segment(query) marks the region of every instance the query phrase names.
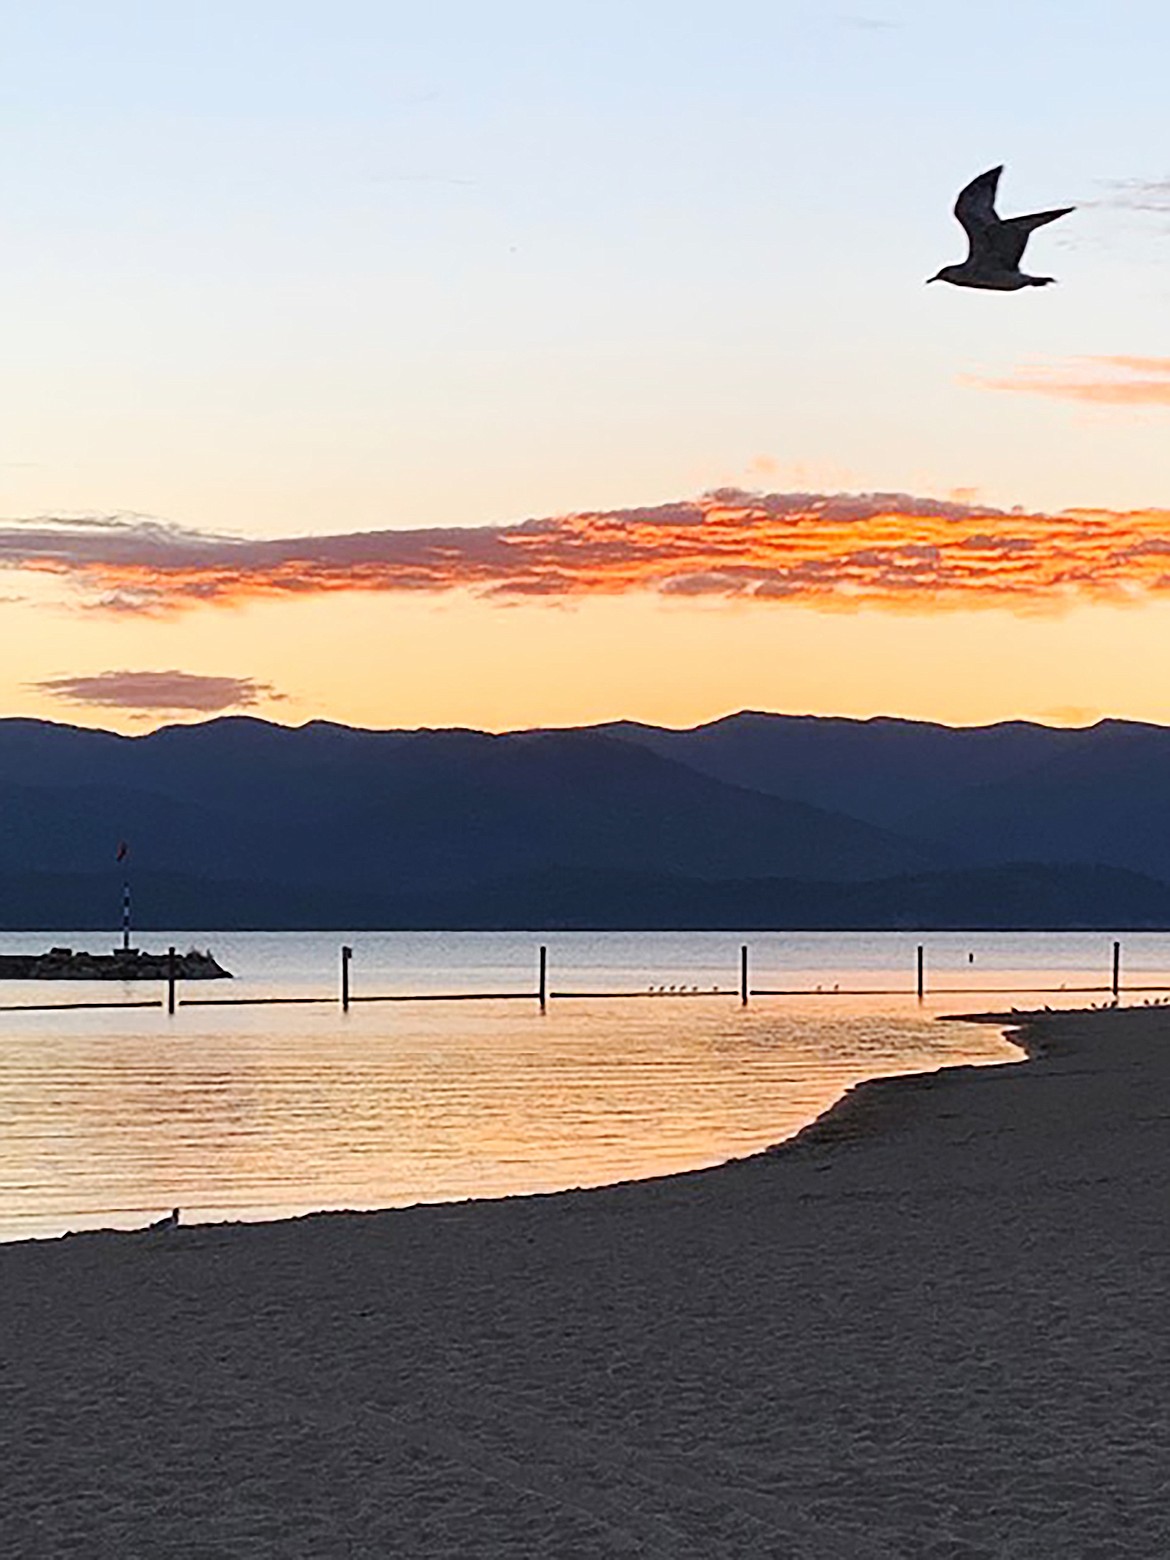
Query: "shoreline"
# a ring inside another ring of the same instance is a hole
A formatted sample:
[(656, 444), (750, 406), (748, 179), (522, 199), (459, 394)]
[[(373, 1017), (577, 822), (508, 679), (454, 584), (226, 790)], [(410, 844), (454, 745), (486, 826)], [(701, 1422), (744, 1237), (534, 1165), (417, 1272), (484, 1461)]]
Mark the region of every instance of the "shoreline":
[[(1005, 1041), (1021, 1053), (1018, 1057), (989, 1062), (944, 1064), (926, 1071), (874, 1075), (850, 1085), (828, 1106), (789, 1135), (759, 1149), (713, 1163), (593, 1185), (580, 1185), (483, 1197), (473, 1196), (386, 1206), (323, 1208), (259, 1219), (222, 1219), (180, 1224), (180, 1240), (199, 1232), (262, 1230), (275, 1227), (296, 1227), (308, 1221), (375, 1218), (417, 1214), (454, 1208), (468, 1209), (618, 1192), (707, 1176), (764, 1159), (780, 1159), (805, 1151), (858, 1140), (881, 1131), (885, 1122), (895, 1120), (900, 1103), (912, 1099), (938, 1079), (1018, 1065), (1043, 1058), (1047, 1048), (1030, 1028), (1058, 1015), (1087, 1016), (1090, 1010), (1067, 1009), (1030, 1012), (936, 1015), (936, 1021), (1000, 1026)], [(149, 1224), (127, 1228), (114, 1225), (63, 1231), (59, 1234), (0, 1237), (0, 1254), (13, 1248), (44, 1247), (103, 1238), (136, 1239), (150, 1234)]]
[(9, 1521), (30, 1560), (81, 1542), (180, 1555), (210, 1548), (234, 1556), (430, 1555), (927, 1556), (1148, 1555), (1170, 1551), (1167, 1466), (1164, 1187), (1170, 1168), (1170, 1009), (1131, 1008), (1003, 1016), (1020, 1061), (866, 1080), (783, 1144), (718, 1167), (595, 1189), (248, 1224), (199, 1225), (162, 1237), (108, 1231), (0, 1246), (0, 1453), (10, 1471)]
[[(190, 1210), (201, 1205), (183, 1200), (181, 1225), (184, 1232), (294, 1224), (305, 1219), (375, 1215), (543, 1198), (620, 1189), (708, 1173), (778, 1153), (843, 1108), (858, 1090), (969, 1068), (1012, 1066), (1018, 1056), (988, 1054), (980, 1060), (941, 1061), (925, 1070), (873, 1073), (845, 1086), (826, 1106), (791, 1125), (786, 1137), (769, 1140), (766, 1126), (755, 1135), (755, 1146), (738, 1146), (724, 1157), (635, 1171), (615, 1179), (574, 1181), (534, 1188), (483, 1193), (468, 1192), (398, 1203), (339, 1203), (322, 1207), (264, 1208), (246, 1203), (210, 1205), (206, 1216), (196, 1218)], [(0, 1226), (0, 1250), (16, 1246), (73, 1241), (107, 1235), (132, 1237), (141, 1235), (164, 1210), (162, 1201), (61, 1214), (59, 1226), (30, 1233)], [(74, 1219), (137, 1217), (137, 1223), (81, 1224), (77, 1227), (62, 1227)], [(986, 1015), (956, 1014), (953, 1021), (986, 1024)]]
[[(903, 1107), (911, 1108), (916, 1097), (941, 1077), (952, 1079), (992, 1068), (1011, 1067), (1042, 1060), (1052, 1047), (1038, 1032), (1044, 1020), (1057, 1015), (1051, 1010), (1029, 1012), (935, 1015), (938, 1022), (973, 1023), (1000, 1027), (1003, 1039), (1021, 1054), (998, 1062), (944, 1064), (933, 1070), (898, 1074), (880, 1074), (851, 1085), (829, 1107), (797, 1131), (760, 1151), (769, 1158), (781, 1158), (803, 1151), (861, 1139), (881, 1132), (885, 1123), (894, 1121)], [(1090, 1010), (1060, 1010), (1060, 1016), (1087, 1014)]]

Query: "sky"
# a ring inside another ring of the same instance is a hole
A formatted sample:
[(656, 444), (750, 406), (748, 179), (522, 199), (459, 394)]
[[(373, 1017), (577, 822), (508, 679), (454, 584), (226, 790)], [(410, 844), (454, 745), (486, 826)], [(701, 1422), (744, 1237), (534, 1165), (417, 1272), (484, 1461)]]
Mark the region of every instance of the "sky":
[[(632, 718), (684, 726), (741, 708), (971, 722), (1018, 718), (1073, 725), (1112, 715), (1170, 722), (1170, 158), (1164, 90), (1170, 11), (1153, 0), (1029, 0), (958, 7), (908, 0), (526, 3), (215, 0), (184, 8), (109, 0), (47, 1), (4, 5), (0, 74), (0, 332), (0, 711), (133, 731), (227, 712), (366, 725), (511, 727)], [(966, 249), (950, 208), (967, 179), (1002, 162), (1002, 213), (1076, 204), (1077, 212), (1033, 236), (1026, 263), (1059, 284), (1005, 295), (922, 284)]]

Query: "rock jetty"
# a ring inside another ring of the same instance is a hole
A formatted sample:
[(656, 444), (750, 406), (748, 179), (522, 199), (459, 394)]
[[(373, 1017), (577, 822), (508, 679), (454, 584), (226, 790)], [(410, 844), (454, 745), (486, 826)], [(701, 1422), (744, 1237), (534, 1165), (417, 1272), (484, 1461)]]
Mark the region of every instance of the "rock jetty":
[[(42, 954), (0, 954), (0, 980), (168, 980), (170, 954), (149, 952), (138, 949), (117, 949), (108, 954), (98, 954), (62, 947), (55, 947)], [(231, 979), (231, 973), (220, 966), (210, 951), (191, 950), (174, 956), (174, 973), (177, 980)]]

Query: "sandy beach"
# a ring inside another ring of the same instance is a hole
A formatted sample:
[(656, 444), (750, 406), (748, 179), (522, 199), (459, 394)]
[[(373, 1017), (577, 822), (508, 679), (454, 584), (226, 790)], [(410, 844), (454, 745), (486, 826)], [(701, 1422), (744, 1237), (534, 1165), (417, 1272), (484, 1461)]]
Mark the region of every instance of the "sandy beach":
[(151, 1235), (98, 1234), (0, 1248), (0, 1551), (16, 1560), (399, 1556), (926, 1557), (1153, 1557), (1170, 1554), (1170, 1410), (1167, 1389), (1167, 1187), (1170, 1174), (1170, 1009), (1042, 1016), (1022, 1033), (1032, 1059), (863, 1085), (792, 1144), (715, 1170), (601, 1191)]

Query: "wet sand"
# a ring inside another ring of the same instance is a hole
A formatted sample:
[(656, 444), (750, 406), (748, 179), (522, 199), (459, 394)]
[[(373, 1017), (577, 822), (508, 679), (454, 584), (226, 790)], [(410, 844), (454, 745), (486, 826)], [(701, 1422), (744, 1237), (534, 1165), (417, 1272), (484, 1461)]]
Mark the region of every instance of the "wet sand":
[(1031, 1061), (863, 1084), (817, 1125), (777, 1151), (710, 1171), (599, 1191), (405, 1211), (0, 1246), (0, 1552), (24, 1560), (70, 1555), (125, 1560), (405, 1556), (920, 1557), (1153, 1557), (1170, 1554), (1170, 1206), (1170, 1009), (1044, 1016), (1023, 1033)]

